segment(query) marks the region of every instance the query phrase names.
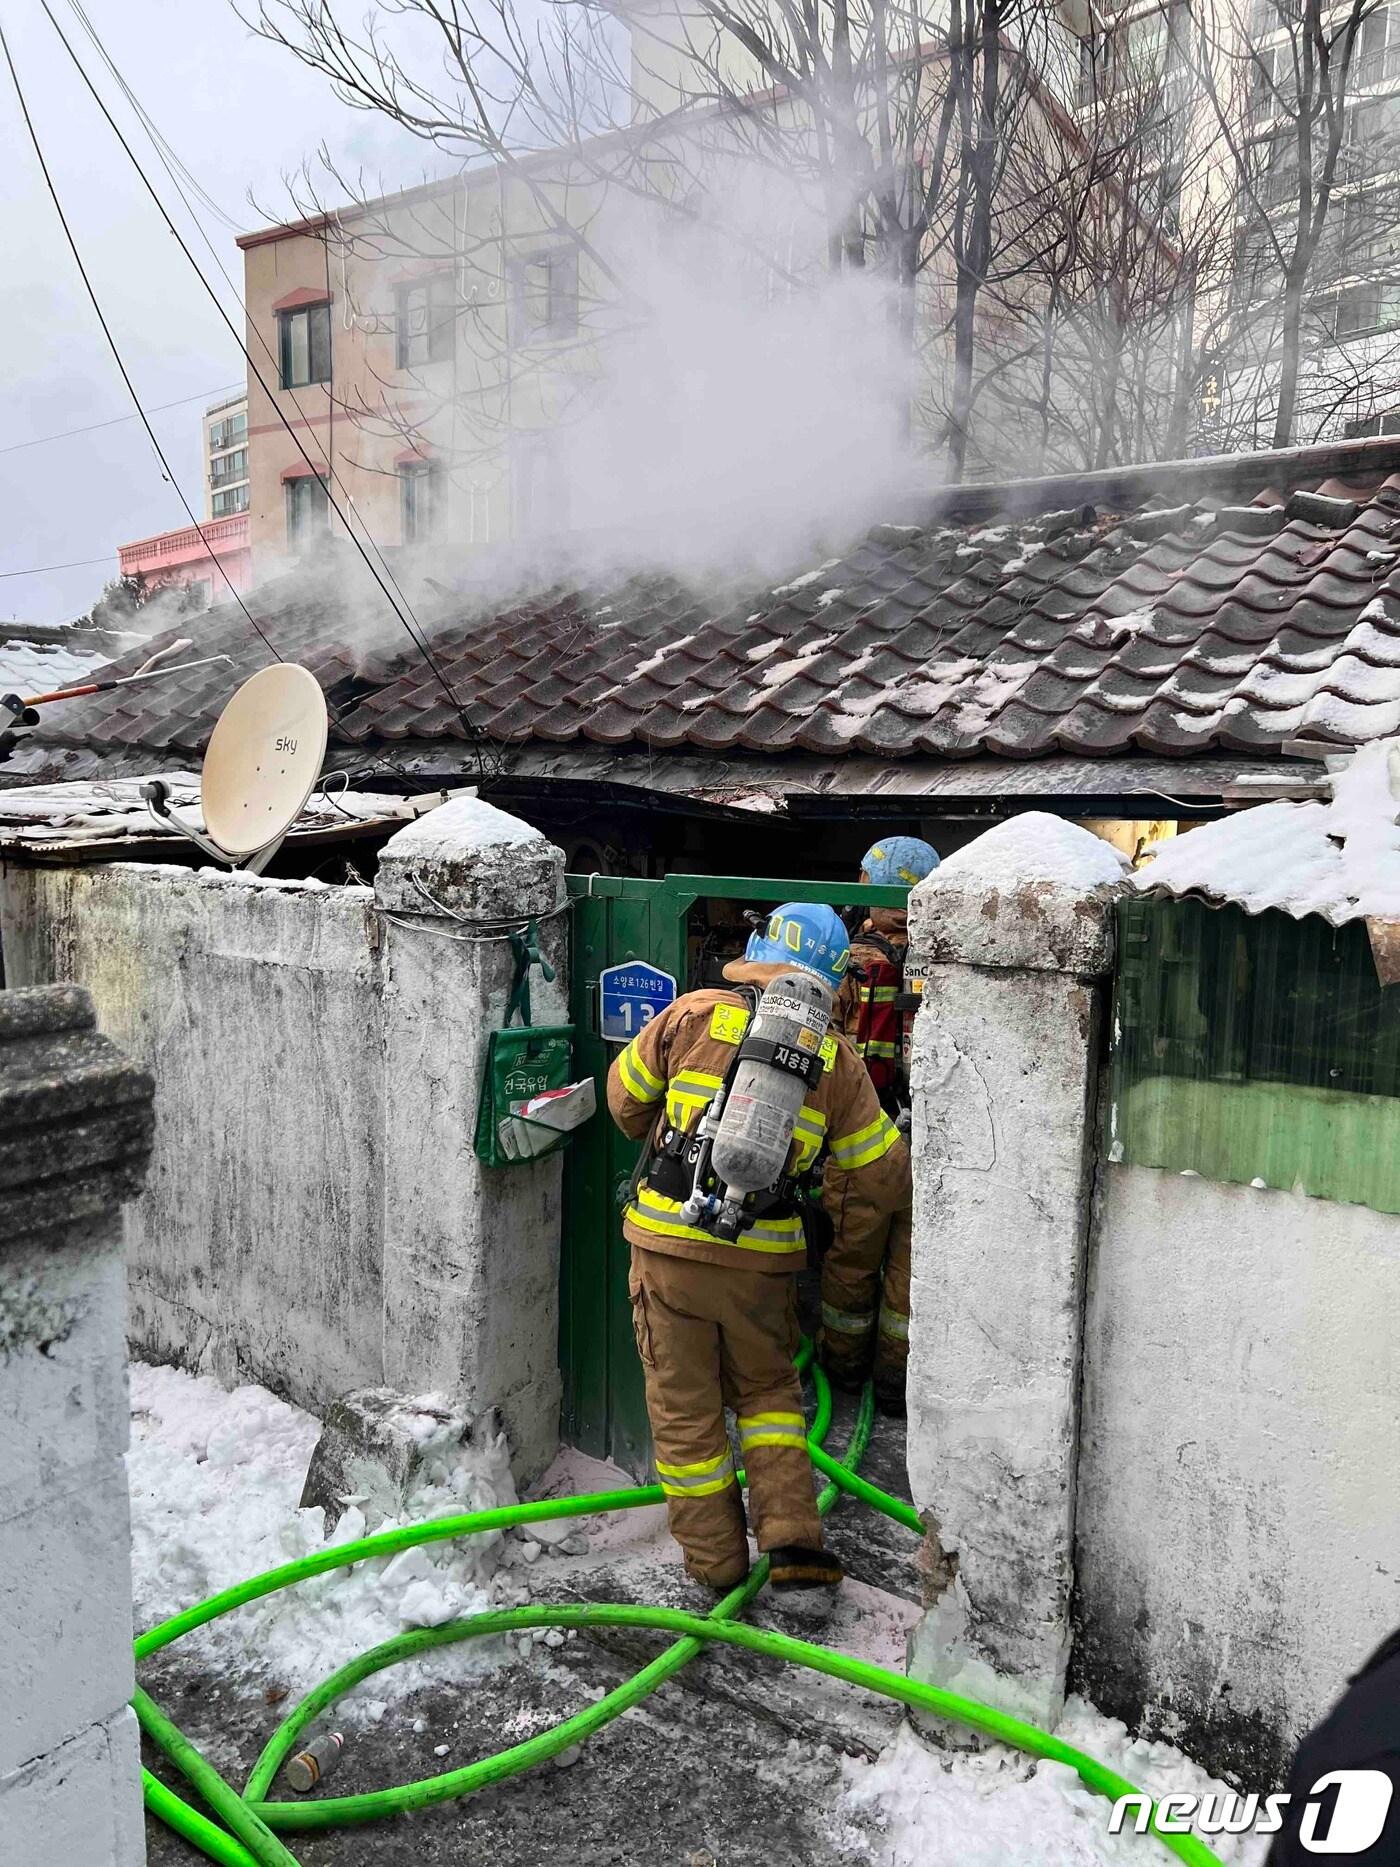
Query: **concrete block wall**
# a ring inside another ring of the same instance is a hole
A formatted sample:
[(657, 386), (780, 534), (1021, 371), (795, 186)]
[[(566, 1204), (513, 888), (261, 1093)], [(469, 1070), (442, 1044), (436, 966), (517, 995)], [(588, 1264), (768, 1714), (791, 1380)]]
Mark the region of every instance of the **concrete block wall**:
[(389, 1384), (409, 1393), (446, 1389), (471, 1412), (499, 1402), (521, 1479), (540, 1471), (558, 1444), (557, 1273), (561, 1175), (559, 1158), (520, 1168), (480, 1169), (473, 1152), (477, 1089), (487, 1032), (503, 1018), (511, 973), (510, 949), (457, 919), (539, 913), (543, 946), (559, 974), (553, 988), (534, 980), (536, 1021), (564, 1021), (567, 983), (562, 853), (526, 825), (469, 797), (441, 807), (388, 842), (374, 891), (138, 864), (6, 869), (0, 891), (6, 977), (16, 985), (76, 979), (91, 989), (106, 1029), (156, 1072), (160, 1120), (147, 1193), (128, 1213), (133, 1342), (141, 1352), (212, 1373), (227, 1383), (257, 1379), (316, 1412), (347, 1391)]
[(137, 1867), (145, 1859), (137, 1730), (128, 1706), (133, 1684), (128, 1502), (123, 1457), (127, 1441), (125, 1295), (119, 1203), (138, 1192), (151, 1140), (152, 1081), (95, 1031), (91, 999), (76, 987), (0, 992), (0, 1179), (7, 1209), (0, 1237), (0, 1587), (0, 1643), (5, 1655), (5, 1690), (0, 1702), (0, 1831), (6, 1858), (105, 1867)]

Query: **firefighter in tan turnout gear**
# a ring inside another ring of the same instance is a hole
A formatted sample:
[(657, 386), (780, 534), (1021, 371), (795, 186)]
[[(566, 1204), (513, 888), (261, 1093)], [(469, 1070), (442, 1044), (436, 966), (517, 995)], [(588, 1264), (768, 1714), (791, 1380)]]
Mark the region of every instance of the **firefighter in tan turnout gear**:
[[(821, 1359), (832, 1381), (845, 1388), (858, 1388), (872, 1375), (877, 1403), (885, 1413), (904, 1413), (910, 1302), (912, 1211), (910, 1203), (891, 1213), (882, 1228), (842, 1225), (839, 1217), (850, 1190), (829, 1178), (824, 1201), (837, 1227), (836, 1240), (823, 1261)], [(904, 966), (908, 943), (908, 912), (897, 908), (874, 908), (852, 938), (849, 974), (838, 997), (835, 1018), (867, 1068), (884, 1110), (902, 1128), (907, 1128), (908, 1088), (903, 1051), (906, 1023)], [(860, 882), (911, 888), (939, 865), (938, 853), (923, 839), (897, 835), (874, 844), (862, 860)]]
[(832, 909), (792, 904), (779, 908), (724, 975), (743, 991), (697, 990), (677, 999), (618, 1054), (608, 1077), (608, 1107), (620, 1129), (646, 1144), (623, 1227), (631, 1248), (630, 1292), (659, 1478), (689, 1575), (719, 1591), (734, 1587), (749, 1571), (745, 1516), (725, 1421), (725, 1407), (734, 1410), (755, 1538), (770, 1560), (774, 1587), (836, 1586), (843, 1576), (839, 1561), (823, 1549), (794, 1355), (798, 1341), (795, 1276), (806, 1262), (799, 1189), (827, 1161), (827, 1189), (840, 1195), (839, 1225), (859, 1250), (864, 1234), (884, 1238), (890, 1214), (910, 1201), (908, 1150), (846, 1039), (826, 1027), (848, 960), (848, 935)]

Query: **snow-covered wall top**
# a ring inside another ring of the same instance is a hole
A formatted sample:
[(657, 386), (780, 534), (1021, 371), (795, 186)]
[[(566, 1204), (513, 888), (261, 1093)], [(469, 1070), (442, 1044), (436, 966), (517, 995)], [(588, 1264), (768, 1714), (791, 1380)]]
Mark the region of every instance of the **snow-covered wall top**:
[(1139, 890), (1180, 896), (1196, 893), (1258, 913), (1273, 908), (1298, 918), (1316, 913), (1335, 925), (1370, 916), (1386, 918), (1400, 915), (1400, 739), (1388, 739), (1362, 748), (1334, 780), (1330, 803), (1268, 803), (1157, 845), (1153, 862), (1134, 879)]

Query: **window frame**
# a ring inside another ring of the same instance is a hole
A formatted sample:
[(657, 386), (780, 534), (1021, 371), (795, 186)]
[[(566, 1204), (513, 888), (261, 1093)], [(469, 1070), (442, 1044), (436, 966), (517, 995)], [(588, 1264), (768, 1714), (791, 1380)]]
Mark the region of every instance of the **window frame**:
[[(319, 473), (304, 473), (291, 476), (284, 481), (284, 494), (287, 543), (290, 550), (299, 553), (306, 551), (316, 539), (328, 535), (330, 514), (327, 476)], [(319, 488), (319, 501), (311, 490), (314, 486)]]
[[(456, 323), (456, 281), (453, 272), (441, 271), (403, 282), (396, 287), (394, 320), (395, 336), (395, 368), (402, 371), (451, 360), (455, 347)], [(410, 301), (419, 294), (424, 298), (424, 324), (420, 331), (409, 329), (412, 312)], [(422, 343), (423, 355), (413, 355), (414, 346)]]
[[(332, 379), (332, 339), (330, 315), (331, 301), (327, 298), (277, 311), (279, 387), (284, 391), (330, 383)], [(306, 321), (306, 375), (295, 374), (295, 328), (300, 320)], [(321, 333), (323, 353), (318, 359), (317, 333)]]
[[(581, 326), (579, 248), (575, 242), (545, 246), (519, 256), (513, 263), (511, 310), (517, 341), (520, 345), (554, 344), (572, 341), (578, 337)], [(542, 266), (548, 269), (548, 282), (546, 286), (546, 314), (541, 320), (531, 317), (529, 274)], [(559, 265), (567, 265), (571, 275), (565, 290), (557, 294), (565, 308), (562, 313), (555, 308), (556, 288), (553, 271)]]
[(400, 539), (404, 546), (428, 543), (435, 537), (441, 516), (442, 476), (439, 462), (425, 459), (401, 462), (398, 467), (400, 494)]
[[(213, 490), (211, 496), (211, 516), (218, 519), (235, 516), (248, 511), (250, 504), (250, 483), (245, 479), (232, 486)], [(220, 501), (226, 502), (221, 508)]]

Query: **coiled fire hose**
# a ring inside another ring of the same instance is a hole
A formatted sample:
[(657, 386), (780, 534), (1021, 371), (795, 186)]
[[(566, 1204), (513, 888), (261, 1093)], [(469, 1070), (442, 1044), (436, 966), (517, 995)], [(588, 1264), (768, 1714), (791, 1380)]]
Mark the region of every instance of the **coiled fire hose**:
[[(278, 1834), (362, 1823), (456, 1799), (514, 1776), (583, 1741), (656, 1690), (713, 1641), (809, 1668), (976, 1730), (1029, 1755), (1069, 1766), (1088, 1788), (1110, 1799), (1142, 1793), (1114, 1771), (1038, 1727), (975, 1701), (818, 1645), (737, 1622), (768, 1579), (767, 1557), (706, 1616), (630, 1604), (538, 1605), (488, 1611), (438, 1627), (412, 1630), (358, 1656), (314, 1688), (283, 1720), (258, 1759), (240, 1795), (148, 1695), (138, 1688), (131, 1703), (144, 1731), (220, 1820), (210, 1820), (148, 1771), (143, 1773), (146, 1808), (221, 1867), (300, 1867)], [(675, 1634), (675, 1642), (620, 1686), (551, 1729), (478, 1762), (405, 1785), (358, 1794), (286, 1803), (265, 1799), (275, 1777), (305, 1729), (361, 1680), (389, 1666), (457, 1641), (540, 1628), (578, 1629), (637, 1626)], [(636, 1508), (664, 1501), (660, 1486), (649, 1485), (567, 1499), (552, 1499), (433, 1519), (332, 1546), (235, 1585), (159, 1624), (134, 1642), (137, 1662), (236, 1608), (314, 1576), (420, 1545), (547, 1520)], [(812, 1368), (817, 1404), (808, 1442), (813, 1462), (829, 1480), (817, 1503), (824, 1516), (844, 1490), (922, 1536), (924, 1527), (913, 1508), (856, 1475), (874, 1423), (872, 1390), (866, 1387), (850, 1442), (839, 1461), (821, 1448), (833, 1413), (829, 1385), (820, 1368)], [(1149, 1830), (1188, 1867), (1220, 1867), (1219, 1857), (1195, 1836), (1161, 1831), (1154, 1805)], [(812, 1346), (804, 1341), (797, 1366), (812, 1364)]]

